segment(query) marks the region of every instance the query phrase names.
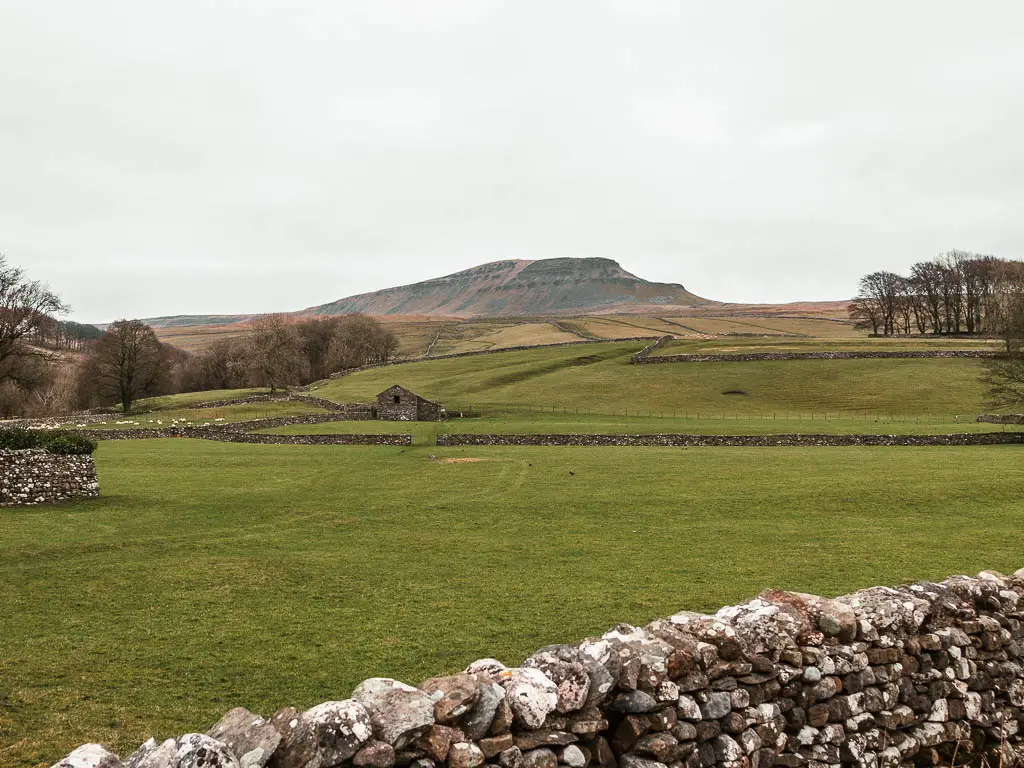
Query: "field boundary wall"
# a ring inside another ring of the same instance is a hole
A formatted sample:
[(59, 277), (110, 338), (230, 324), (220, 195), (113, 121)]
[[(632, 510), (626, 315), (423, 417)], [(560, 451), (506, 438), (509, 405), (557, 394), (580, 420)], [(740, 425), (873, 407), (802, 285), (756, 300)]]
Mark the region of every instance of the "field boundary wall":
[(740, 353), (716, 354), (635, 355), (630, 361), (634, 364), (673, 363), (753, 362), (758, 361), (874, 359), (969, 359), (998, 357), (1001, 353), (987, 350), (907, 350), (903, 351), (838, 351), (792, 352)]
[(607, 434), (437, 434), (437, 446), (596, 446), (673, 447), (768, 447), (803, 446), (826, 447), (861, 446), (944, 446), (1011, 445), (1024, 444), (1024, 432), (990, 432), (925, 435), (836, 434), (776, 434), (754, 435), (686, 434), (611, 435)]
[(63, 455), (53, 454), (41, 449), (24, 449), (20, 450), (0, 450), (0, 506), (15, 506), (48, 503), (99, 496), (99, 489), (93, 457), (86, 455)]
[[(620, 624), (601, 635), (577, 643), (545, 646), (512, 668), (490, 657), (470, 663), (463, 673), (430, 678), (415, 687), (384, 676), (366, 679), (350, 693), (303, 711), (287, 707), (266, 719), (239, 706), (203, 733), (191, 733), (159, 742), (152, 738), (125, 760), (124, 766), (231, 768), (326, 766), (345, 768), (559, 768), (772, 768), (883, 767), (1013, 765), (1021, 750), (1024, 716), (1024, 568), (1010, 577), (991, 571), (891, 587), (875, 587), (834, 598), (770, 589), (743, 603), (706, 614), (683, 611), (643, 626)], [(87, 744), (56, 765), (60, 768), (122, 768), (121, 760), (97, 744)]]
[(1024, 424), (1024, 414), (981, 414), (976, 418), (976, 422), (1002, 424)]

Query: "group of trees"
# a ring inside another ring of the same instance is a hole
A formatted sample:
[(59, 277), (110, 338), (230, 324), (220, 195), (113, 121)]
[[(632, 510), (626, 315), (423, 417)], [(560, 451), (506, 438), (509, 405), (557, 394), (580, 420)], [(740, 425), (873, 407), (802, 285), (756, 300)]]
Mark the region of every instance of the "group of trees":
[(72, 321), (62, 321), (52, 317), (46, 317), (28, 336), (29, 343), (46, 349), (76, 351), (84, 349), (91, 341), (95, 341), (102, 336), (103, 331), (96, 326), (79, 323)]
[(1024, 286), (1024, 262), (1007, 260), (960, 251), (951, 251), (932, 260), (913, 264), (909, 276), (887, 271), (872, 272), (860, 280), (858, 294), (849, 307), (850, 316), (861, 327), (876, 335), (925, 334), (975, 334), (998, 335), (1004, 326), (1007, 314)]
[(9, 265), (0, 254), (0, 418), (59, 414), (76, 409), (118, 405), (128, 414), (134, 401), (141, 397), (187, 391), (265, 386), (274, 390), (326, 378), (333, 371), (388, 361), (398, 348), (395, 336), (372, 318), (361, 315), (309, 318), (298, 321), (286, 315), (266, 315), (254, 319), (242, 335), (218, 342), (205, 351), (192, 354), (160, 342), (152, 328), (140, 320), (119, 320), (104, 329), (60, 319), (70, 310), (61, 298), (40, 281), (30, 279), (23, 269)]
[(305, 384), (329, 377), (332, 372), (391, 360), (397, 349), (397, 338), (376, 320), (365, 315), (353, 314), (344, 316), (315, 317), (297, 321), (285, 315), (264, 315), (252, 321), (248, 335), (218, 341), (205, 351), (193, 355), (183, 367), (181, 388), (185, 391), (195, 391), (260, 386), (273, 390), (295, 384)]
[(0, 415), (16, 415), (29, 410), (40, 410), (45, 407), (44, 401), (57, 382), (58, 372), (53, 359), (53, 354), (34, 341), (40, 330), (48, 325), (54, 317), (67, 311), (67, 307), (56, 294), (40, 281), (30, 279), (21, 268), (9, 265), (4, 256), (0, 254)]
[(395, 337), (376, 320), (362, 315), (316, 318), (297, 321), (285, 315), (264, 315), (250, 322), (246, 334), (216, 342), (206, 351), (189, 354), (160, 342), (151, 328), (139, 320), (120, 320), (112, 324), (97, 342), (91, 345), (79, 369), (76, 403), (80, 408), (117, 404), (128, 414), (133, 402), (141, 397), (184, 391), (268, 387), (272, 391), (325, 378), (333, 371), (390, 360), (398, 346)]

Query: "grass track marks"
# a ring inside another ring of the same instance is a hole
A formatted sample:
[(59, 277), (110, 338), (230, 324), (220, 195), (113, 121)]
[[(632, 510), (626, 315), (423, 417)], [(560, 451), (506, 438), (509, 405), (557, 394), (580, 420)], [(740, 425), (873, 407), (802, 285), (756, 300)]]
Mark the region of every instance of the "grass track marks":
[(597, 353), (579, 356), (555, 361), (542, 366), (523, 369), (510, 372), (488, 379), (470, 391), (474, 393), (484, 392), (492, 388), (521, 383), (539, 377), (556, 373), (568, 369), (587, 366), (603, 362), (621, 356), (618, 350), (603, 350)]

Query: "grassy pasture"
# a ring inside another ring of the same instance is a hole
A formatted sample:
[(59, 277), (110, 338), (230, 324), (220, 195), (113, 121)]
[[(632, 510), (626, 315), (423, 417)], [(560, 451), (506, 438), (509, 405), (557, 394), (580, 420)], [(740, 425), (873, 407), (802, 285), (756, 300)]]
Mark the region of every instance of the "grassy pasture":
[[(811, 316), (791, 317), (764, 316), (739, 309), (731, 316), (726, 308), (713, 309), (660, 316), (644, 314), (616, 314), (563, 317), (460, 318), (424, 316), (380, 316), (380, 321), (397, 335), (400, 354), (404, 356), (422, 356), (429, 347), (433, 353), (463, 352), (512, 346), (545, 344), (583, 338), (619, 339), (633, 336), (667, 334), (693, 336), (742, 333), (823, 337), (856, 337), (864, 335), (849, 323)], [(162, 340), (189, 351), (203, 350), (218, 340), (246, 336), (251, 330), (247, 323), (200, 326), (171, 326), (155, 329)]]
[(520, 408), (582, 410), (604, 415), (659, 414), (747, 415), (828, 413), (850, 417), (872, 416), (929, 417), (952, 421), (954, 415), (971, 418), (983, 410), (984, 390), (978, 379), (980, 368), (977, 360), (952, 359), (832, 360), (769, 361), (697, 364), (629, 365), (629, 357), (644, 345), (640, 341), (532, 350), (403, 364), (365, 371), (323, 383), (314, 394), (339, 401), (365, 401), (397, 382), (449, 408), (503, 413), (513, 406)]
[[(180, 408), (168, 407), (150, 412), (136, 413), (130, 417), (118, 416), (104, 422), (88, 424), (89, 428), (98, 429), (158, 429), (171, 426), (173, 421), (181, 425), (196, 425), (239, 422), (263, 418), (306, 415), (326, 412), (314, 404), (297, 401), (284, 401), (282, 402), (266, 402), (210, 408)], [(70, 424), (68, 428), (74, 429), (76, 425)]]
[(836, 595), (859, 587), (991, 568), (1014, 571), (1024, 547), (1024, 465), (1017, 447), (768, 449), (500, 448), (475, 449), (255, 446), (183, 440), (102, 443), (97, 455), (103, 498), (58, 506), (0, 510), (0, 764), (19, 767), (50, 764), (83, 741), (100, 740), (123, 755), (146, 738), (207, 729), (223, 712), (239, 703), (261, 713), (342, 697), (364, 676), (387, 675), (415, 682), (489, 654), (513, 664), (539, 645), (577, 639), (621, 621), (641, 622), (681, 609), (708, 610), (749, 597), (768, 585)]
[(794, 338), (778, 339), (759, 337), (749, 338), (720, 337), (713, 339), (677, 339), (669, 342), (653, 352), (653, 356), (693, 353), (719, 354), (728, 353), (771, 352), (854, 351), (864, 351), (983, 350), (1000, 348), (998, 341), (987, 339), (948, 338), (858, 338), (812, 339)]
[(251, 388), (247, 389), (217, 390), (184, 393), (139, 399), (133, 404), (133, 411), (137, 413), (145, 413), (166, 410), (187, 408), (198, 404), (217, 401), (238, 399), (261, 394), (270, 394), (268, 389)]

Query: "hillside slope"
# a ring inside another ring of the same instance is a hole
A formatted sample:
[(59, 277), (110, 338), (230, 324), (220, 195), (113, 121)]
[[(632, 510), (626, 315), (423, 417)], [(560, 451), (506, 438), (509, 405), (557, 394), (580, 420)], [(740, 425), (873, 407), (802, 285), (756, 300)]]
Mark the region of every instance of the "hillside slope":
[(435, 279), (345, 298), (305, 310), (304, 315), (331, 315), (358, 312), (374, 315), (414, 314), (459, 317), (483, 316), (492, 317), (617, 310), (638, 305), (648, 305), (663, 308), (692, 306), (709, 303), (677, 284), (648, 282), (626, 271), (614, 260), (602, 258), (557, 258), (534, 261), (510, 260), (493, 262)]

